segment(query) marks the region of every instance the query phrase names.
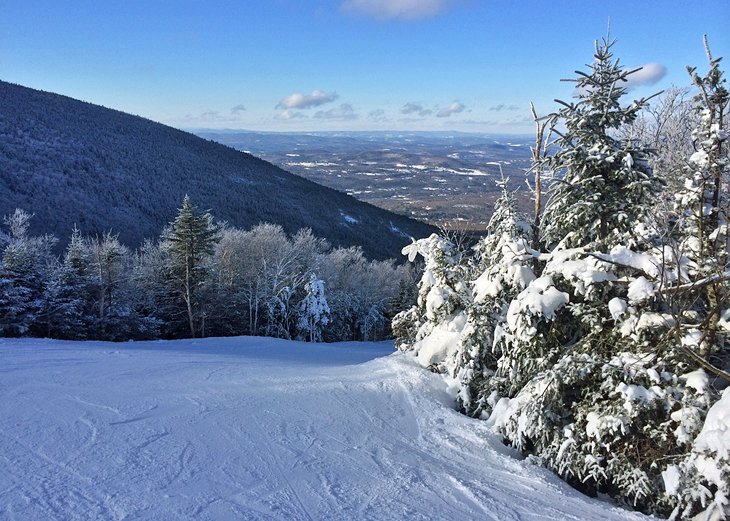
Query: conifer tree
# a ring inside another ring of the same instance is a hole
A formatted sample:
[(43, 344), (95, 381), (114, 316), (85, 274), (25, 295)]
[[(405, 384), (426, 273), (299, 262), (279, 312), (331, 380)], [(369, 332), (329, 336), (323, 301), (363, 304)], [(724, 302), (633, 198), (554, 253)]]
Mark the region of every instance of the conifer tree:
[(487, 235), (475, 245), (471, 270), (473, 274), (473, 300), (468, 309), (468, 321), (460, 340), (457, 368), (462, 386), (458, 398), (461, 409), (468, 414), (478, 416), (487, 408), (486, 400), (493, 390), (494, 374), (500, 354), (498, 340), (510, 301), (535, 278), (531, 265), (536, 253), (531, 248), (530, 242), (533, 238), (533, 228), (518, 212), (515, 194), (508, 189), (507, 180), (503, 178), (498, 184), (501, 190), (501, 196), (495, 203), (494, 211), (487, 226)]
[(459, 337), (466, 323), (467, 316), (465, 311), (472, 299), (466, 278), (467, 268), (462, 251), (456, 244), (445, 237), (433, 233), (430, 237), (416, 241), (402, 250), (412, 263), (418, 255), (423, 257), (425, 264), (424, 272), (418, 285), (419, 291), (417, 305), (396, 315), (393, 320), (393, 331), (396, 336), (396, 346), (403, 351), (414, 351), (422, 364), (435, 371), (452, 373), (457, 363), (456, 356)]
[(596, 45), (595, 59), (588, 72), (577, 71), (576, 88), (576, 102), (556, 101), (564, 107), (551, 117), (565, 125), (564, 132), (552, 129), (558, 135), (557, 144), (560, 150), (545, 159), (547, 169), (552, 171), (554, 176), (544, 217), (542, 234), (546, 244), (552, 246), (558, 243), (567, 248), (586, 246), (606, 250), (617, 244), (628, 244), (635, 235), (633, 214), (647, 213), (651, 202), (650, 196), (657, 186), (647, 162), (647, 149), (631, 140), (617, 140), (613, 133), (621, 127), (634, 121), (642, 107), (646, 105), (648, 98), (635, 101), (628, 106), (622, 105), (621, 98), (626, 92), (625, 85), (630, 75), (638, 70), (626, 70), (613, 58), (612, 47), (616, 41), (604, 40)]
[(33, 215), (18, 208), (14, 213), (3, 218), (8, 231), (1, 233), (0, 238), (5, 244), (0, 265), (0, 334), (14, 336), (26, 334), (42, 320), (44, 289), (53, 260), (51, 250), (57, 239), (49, 235), (38, 237), (30, 236), (28, 231)]
[(166, 267), (171, 283), (184, 303), (191, 337), (195, 337), (197, 331), (195, 322), (199, 309), (198, 293), (201, 287), (208, 279), (210, 268), (208, 261), (214, 250), (215, 245), (219, 239), (219, 227), (213, 223), (212, 215), (207, 212), (201, 214), (192, 203), (190, 198), (186, 195), (176, 218), (171, 222), (163, 233), (161, 247), (166, 252)]
[(46, 334), (50, 337), (56, 337), (73, 339), (86, 338), (91, 320), (87, 313), (88, 301), (90, 294), (88, 279), (89, 260), (85, 246), (85, 242), (78, 228), (74, 227), (71, 238), (62, 261), (53, 270), (45, 289), (43, 315), (46, 326)]

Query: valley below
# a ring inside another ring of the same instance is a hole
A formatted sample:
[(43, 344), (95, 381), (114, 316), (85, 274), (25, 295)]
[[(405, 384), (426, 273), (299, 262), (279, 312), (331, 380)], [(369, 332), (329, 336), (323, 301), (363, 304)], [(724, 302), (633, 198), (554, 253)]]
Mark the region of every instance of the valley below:
[(290, 172), (393, 212), (446, 228), (477, 232), (484, 229), (492, 212), (493, 203), (499, 195), (498, 181), (502, 175), (509, 178), (510, 188), (519, 190), (527, 199), (526, 171), (530, 165), (530, 146), (535, 138), (531, 136), (488, 135), (459, 133), (420, 132), (331, 132), (309, 133), (262, 133), (241, 131), (197, 130), (196, 134), (262, 158)]

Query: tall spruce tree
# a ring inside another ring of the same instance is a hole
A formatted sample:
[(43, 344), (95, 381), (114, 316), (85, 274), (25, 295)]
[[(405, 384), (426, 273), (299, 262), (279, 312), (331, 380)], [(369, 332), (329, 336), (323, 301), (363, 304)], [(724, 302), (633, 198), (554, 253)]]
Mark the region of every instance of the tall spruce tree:
[(54, 260), (51, 251), (57, 239), (49, 235), (38, 237), (30, 236), (28, 231), (33, 215), (18, 208), (14, 213), (4, 217), (3, 221), (8, 230), (0, 233), (0, 242), (5, 243), (0, 264), (0, 334), (7, 336), (17, 336), (26, 334), (39, 327), (42, 320), (44, 301), (43, 297), (45, 285)]
[(457, 369), (462, 386), (457, 399), (463, 412), (479, 417), (487, 407), (486, 403), (495, 386), (494, 374), (500, 354), (498, 348), (502, 325), (505, 320), (509, 304), (535, 277), (532, 266), (537, 253), (531, 250), (533, 231), (531, 224), (519, 214), (515, 193), (509, 190), (507, 180), (503, 179), (497, 184), (501, 189), (501, 196), (495, 203), (494, 211), (487, 226), (487, 234), (473, 249), (474, 255), (472, 281), (473, 300), (468, 308), (468, 321), (460, 339)]
[(626, 70), (613, 55), (611, 49), (615, 42), (605, 39), (596, 44), (595, 59), (588, 72), (576, 71), (577, 79), (567, 81), (575, 81), (577, 102), (556, 101), (564, 107), (551, 117), (564, 125), (565, 131), (552, 130), (559, 136), (557, 143), (559, 151), (545, 159), (546, 169), (551, 170), (555, 178), (552, 183), (543, 221), (542, 237), (549, 247), (558, 243), (567, 248), (587, 246), (597, 249), (609, 249), (614, 245), (632, 242), (636, 221), (633, 217), (638, 213), (647, 212), (651, 202), (650, 196), (657, 186), (647, 162), (647, 148), (630, 140), (620, 140), (614, 137), (617, 129), (634, 121), (649, 98), (638, 100), (625, 107), (621, 102), (629, 75), (639, 70)]
[(49, 278), (44, 294), (43, 318), (46, 325), (46, 334), (50, 337), (75, 339), (87, 337), (91, 320), (87, 313), (87, 303), (90, 290), (88, 279), (89, 258), (86, 251), (85, 242), (78, 228), (74, 226), (71, 238), (62, 261), (56, 265)]
[(186, 194), (177, 216), (163, 232), (161, 247), (166, 253), (166, 266), (169, 278), (177, 293), (184, 303), (191, 337), (196, 337), (196, 327), (195, 323), (199, 306), (198, 297), (199, 289), (209, 277), (210, 267), (208, 262), (214, 251), (214, 246), (219, 240), (219, 227), (214, 224), (212, 215), (208, 212), (200, 213), (192, 203), (190, 199)]

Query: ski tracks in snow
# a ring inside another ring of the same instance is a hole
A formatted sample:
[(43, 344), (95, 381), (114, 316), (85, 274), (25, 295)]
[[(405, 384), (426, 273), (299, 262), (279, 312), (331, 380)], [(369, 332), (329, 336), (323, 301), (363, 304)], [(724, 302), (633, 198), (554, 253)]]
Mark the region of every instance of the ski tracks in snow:
[(581, 496), (545, 471), (517, 459), (484, 424), (456, 413), (442, 378), (418, 368), (412, 358), (399, 354), (368, 360), (387, 353), (389, 347), (358, 344), (328, 346), (245, 338), (129, 344), (81, 343), (34, 341), (0, 342), (0, 362), (4, 365), (0, 414), (0, 518), (31, 520), (229, 520), (417, 520), (462, 519), (519, 520), (640, 519), (644, 517)]

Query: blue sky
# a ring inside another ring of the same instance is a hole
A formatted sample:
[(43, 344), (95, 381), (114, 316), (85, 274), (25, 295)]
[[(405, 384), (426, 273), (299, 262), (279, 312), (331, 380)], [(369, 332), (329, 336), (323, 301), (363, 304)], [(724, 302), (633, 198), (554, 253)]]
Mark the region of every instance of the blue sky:
[(181, 128), (230, 128), (285, 131), (314, 130), (453, 130), (487, 132), (532, 132), (528, 102), (532, 100), (540, 113), (555, 109), (554, 98), (570, 98), (571, 85), (559, 82), (591, 61), (594, 40), (605, 35), (609, 17), (612, 35), (618, 39), (615, 52), (627, 66), (649, 65), (643, 84), (630, 92), (637, 97), (672, 85), (688, 85), (685, 64), (707, 69), (701, 35), (707, 33), (714, 55), (730, 55), (730, 0), (656, 0), (652, 1), (420, 0), (2, 0), (0, 22), (0, 79), (58, 93), (140, 115)]

